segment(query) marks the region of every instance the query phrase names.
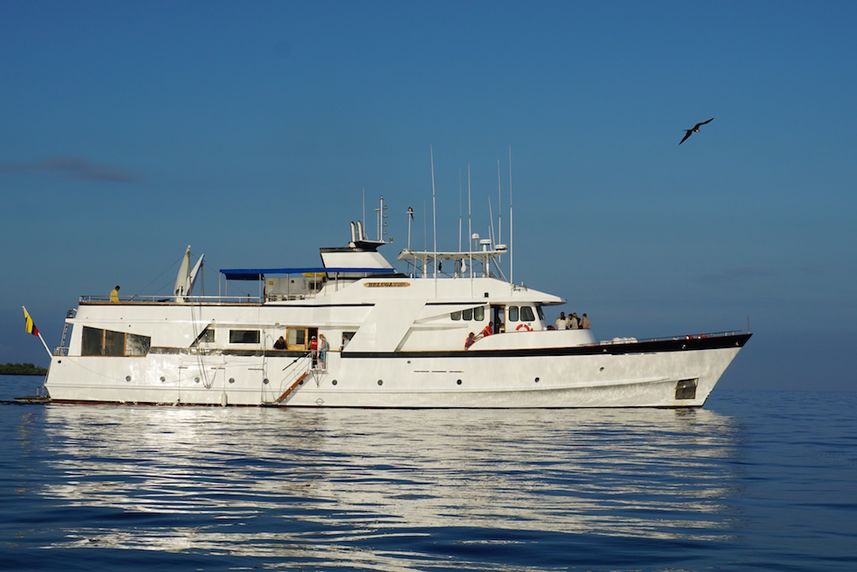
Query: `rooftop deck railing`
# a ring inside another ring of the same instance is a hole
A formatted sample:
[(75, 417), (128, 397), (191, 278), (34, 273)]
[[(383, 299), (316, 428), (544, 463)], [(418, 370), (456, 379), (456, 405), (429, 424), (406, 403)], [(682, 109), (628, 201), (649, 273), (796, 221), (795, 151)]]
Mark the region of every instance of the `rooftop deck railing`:
[[(190, 304), (259, 304), (262, 300), (260, 297), (247, 295), (235, 296), (169, 296), (147, 295), (133, 295), (126, 297), (121, 297), (119, 303), (123, 304), (144, 303), (149, 304), (153, 303)], [(103, 295), (83, 295), (78, 298), (81, 303), (110, 303), (110, 297)]]

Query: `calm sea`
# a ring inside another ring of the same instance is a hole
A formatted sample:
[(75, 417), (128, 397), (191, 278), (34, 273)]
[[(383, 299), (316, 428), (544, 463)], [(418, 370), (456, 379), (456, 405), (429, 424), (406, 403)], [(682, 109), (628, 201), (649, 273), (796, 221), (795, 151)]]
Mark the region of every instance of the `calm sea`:
[[(124, 570), (371, 569), (375, 570), (616, 569), (752, 569), (804, 570), (857, 569), (857, 394), (752, 392), (721, 390), (703, 410), (283, 410), (246, 408), (0, 405), (0, 570)], [(32, 394), (40, 378), (0, 377), (0, 397)]]

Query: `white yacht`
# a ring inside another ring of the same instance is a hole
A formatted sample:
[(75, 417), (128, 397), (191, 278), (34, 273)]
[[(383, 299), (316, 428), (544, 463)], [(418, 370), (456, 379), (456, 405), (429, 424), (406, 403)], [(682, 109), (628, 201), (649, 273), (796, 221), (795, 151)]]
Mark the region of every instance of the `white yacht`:
[[(222, 296), (196, 296), (192, 293), (203, 259), (191, 267), (188, 247), (171, 296), (135, 296), (112, 301), (107, 297), (81, 296), (78, 307), (68, 313), (60, 347), (53, 353), (45, 387), (52, 402), (111, 402), (158, 404), (335, 407), (460, 408), (701, 407), (726, 368), (751, 336), (750, 332), (727, 332), (654, 339), (616, 338), (598, 342), (590, 329), (556, 330), (545, 322), (543, 307), (566, 303), (562, 298), (506, 280), (497, 269), (508, 248), (474, 235), (467, 251), (446, 252), (402, 250), (397, 258), (404, 267), (398, 272), (382, 254), (383, 232), (374, 240), (366, 239), (361, 222), (351, 223), (351, 239), (345, 247), (321, 248), (321, 267), (220, 269)], [(235, 281), (254, 281), (256, 296), (228, 296), (228, 285)], [(465, 347), (470, 332), (475, 340)]]

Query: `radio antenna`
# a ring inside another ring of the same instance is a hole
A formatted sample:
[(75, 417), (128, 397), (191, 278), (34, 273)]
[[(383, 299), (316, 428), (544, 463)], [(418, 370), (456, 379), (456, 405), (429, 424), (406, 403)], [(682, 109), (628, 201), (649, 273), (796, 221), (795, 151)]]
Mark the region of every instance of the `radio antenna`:
[(435, 174), (433, 154), (433, 149), (431, 145), (430, 146), (431, 173), (432, 183), (432, 194), (433, 228), (433, 235), (434, 267), (433, 273), (435, 280), (437, 277), (437, 247), (436, 224), (436, 193)]
[(498, 224), (497, 243), (502, 245), (502, 190), (501, 183), (500, 166), (500, 162), (498, 159), (497, 162), (498, 192)]
[(510, 283), (514, 286), (513, 271), (513, 256), (514, 252), (513, 247), (513, 206), (512, 191), (513, 187), (512, 182), (512, 149), (510, 144), (508, 148), (509, 164), (509, 257)]

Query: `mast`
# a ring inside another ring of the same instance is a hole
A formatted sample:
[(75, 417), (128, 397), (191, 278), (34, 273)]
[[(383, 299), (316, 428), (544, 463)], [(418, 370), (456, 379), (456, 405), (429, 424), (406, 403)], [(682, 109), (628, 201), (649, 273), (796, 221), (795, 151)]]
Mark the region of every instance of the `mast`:
[(509, 257), (510, 279), (510, 284), (514, 286), (513, 271), (513, 211), (512, 207), (513, 203), (512, 196), (512, 149), (510, 144), (508, 148), (509, 160)]
[(470, 278), (473, 279), (473, 263), (472, 252), (473, 246), (472, 223), (471, 196), (471, 168), (468, 162), (467, 171), (468, 203), (468, 235), (469, 245), (468, 249), (469, 257), (469, 263)]
[(462, 185), (461, 170), (459, 169), (459, 208), (458, 235), (458, 252), (461, 252), (462, 246), (462, 215), (463, 211), (462, 202)]
[(413, 208), (409, 206), (407, 209), (408, 225), (407, 249), (407, 250), (411, 250), (411, 235), (412, 223), (414, 215)]
[(501, 185), (500, 166), (500, 162), (498, 159), (497, 162), (498, 192), (498, 226), (497, 243), (502, 245), (502, 190)]
[(433, 273), (435, 280), (435, 290), (437, 287), (436, 278), (437, 280), (437, 246), (436, 223), (436, 191), (435, 174), (433, 154), (433, 149), (431, 145), (430, 146), (431, 175), (432, 187), (432, 203), (433, 225), (433, 237), (434, 267)]

